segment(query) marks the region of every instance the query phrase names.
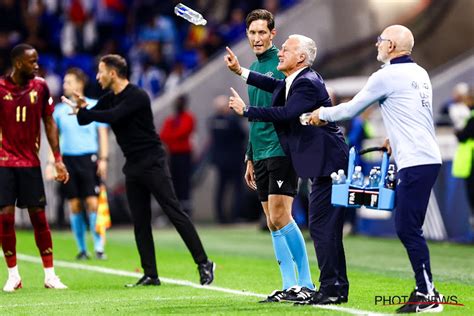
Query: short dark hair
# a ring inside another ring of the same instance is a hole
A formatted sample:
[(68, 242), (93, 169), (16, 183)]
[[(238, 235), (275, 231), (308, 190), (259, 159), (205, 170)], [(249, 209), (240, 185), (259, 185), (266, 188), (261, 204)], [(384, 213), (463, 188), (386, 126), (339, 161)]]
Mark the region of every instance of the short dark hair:
[(100, 62), (103, 62), (107, 67), (111, 67), (115, 69), (117, 73), (118, 76), (122, 78), (127, 78), (128, 70), (128, 68), (126, 60), (121, 56), (117, 54), (107, 54), (109, 55), (105, 55), (100, 58)]
[(22, 56), (25, 52), (25, 51), (34, 49), (36, 49), (32, 46), (28, 44), (23, 43), (19, 44), (14, 47), (13, 48), (10, 53), (10, 58), (12, 62), (16, 60), (18, 58)]
[(65, 74), (67, 75), (70, 74), (75, 76), (77, 79), (78, 80), (84, 84), (84, 86), (86, 85), (88, 81), (88, 77), (84, 72), (84, 71), (79, 68), (75, 67), (74, 67), (67, 69), (67, 70)]
[(274, 17), (272, 13), (264, 9), (256, 9), (249, 13), (246, 18), (246, 28), (248, 29), (250, 25), (253, 21), (259, 20), (263, 20), (267, 21), (267, 25), (270, 31), (274, 30), (275, 24)]

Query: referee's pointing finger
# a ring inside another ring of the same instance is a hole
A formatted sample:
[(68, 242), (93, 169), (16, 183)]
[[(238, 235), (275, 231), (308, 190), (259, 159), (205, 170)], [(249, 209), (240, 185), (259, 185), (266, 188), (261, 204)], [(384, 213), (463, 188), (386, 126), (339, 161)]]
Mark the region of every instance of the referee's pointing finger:
[(232, 59), (233, 57), (234, 59), (235, 55), (231, 49), (227, 46), (226, 45), (226, 49)]

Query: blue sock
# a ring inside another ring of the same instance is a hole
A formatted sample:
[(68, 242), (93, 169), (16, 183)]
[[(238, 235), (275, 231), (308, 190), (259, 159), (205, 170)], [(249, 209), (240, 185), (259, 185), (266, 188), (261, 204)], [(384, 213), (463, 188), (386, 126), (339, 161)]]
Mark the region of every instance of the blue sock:
[(293, 219), (291, 222), (281, 229), (279, 231), (285, 239), (288, 246), (289, 250), (295, 261), (297, 267), (298, 275), (298, 285), (302, 287), (306, 287), (310, 289), (314, 289), (314, 285), (312, 281), (307, 253), (303, 236), (299, 228)]
[(96, 231), (95, 225), (96, 227), (97, 213), (95, 212), (89, 212), (89, 222), (91, 234), (93, 235), (94, 245), (94, 250), (97, 252), (104, 252), (102, 238)]
[(73, 233), (75, 238), (76, 243), (80, 252), (86, 252), (86, 242), (85, 238), (86, 224), (82, 213), (72, 213), (70, 217), (71, 227)]
[(283, 291), (297, 284), (296, 275), (295, 273), (294, 262), (287, 244), (285, 239), (279, 231), (272, 231), (271, 233), (273, 245), (275, 256), (278, 262), (282, 278), (283, 286)]

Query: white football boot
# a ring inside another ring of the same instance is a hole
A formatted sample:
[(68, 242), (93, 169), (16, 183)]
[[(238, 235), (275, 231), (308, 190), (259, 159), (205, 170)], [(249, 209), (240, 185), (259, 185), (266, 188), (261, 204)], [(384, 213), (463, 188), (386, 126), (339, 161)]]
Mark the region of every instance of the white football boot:
[(53, 275), (55, 276), (50, 276), (45, 278), (44, 284), (45, 288), (56, 289), (67, 289), (68, 287), (62, 283), (57, 275)]
[(18, 289), (22, 288), (22, 284), (20, 276), (19, 275), (17, 276), (9, 276), (9, 277), (3, 288), (3, 291), (8, 292), (13, 292)]

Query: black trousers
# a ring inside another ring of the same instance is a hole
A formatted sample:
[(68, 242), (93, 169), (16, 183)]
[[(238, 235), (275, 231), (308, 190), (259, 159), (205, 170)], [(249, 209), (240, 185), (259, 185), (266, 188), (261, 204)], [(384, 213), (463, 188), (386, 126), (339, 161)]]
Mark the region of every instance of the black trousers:
[(349, 282), (347, 277), (345, 256), (343, 244), (343, 236), (344, 208), (340, 207), (333, 207), (331, 203), (331, 191), (332, 181), (330, 177), (318, 177), (312, 179), (312, 182), (309, 205), (309, 226), (311, 237), (314, 243), (318, 264), (320, 271), (320, 291), (327, 295), (332, 297), (341, 295), (347, 297), (349, 290)]
[(395, 226), (398, 237), (406, 249), (416, 280), (417, 291), (426, 294), (431, 292), (434, 286), (432, 280), (429, 249), (423, 234), (423, 227), (432, 188), (436, 180), (440, 168), (440, 164), (430, 164), (428, 165), (421, 165), (404, 168), (398, 171), (396, 193), (395, 201), (396, 207), (394, 214), (395, 220)]
[(138, 162), (133, 162), (127, 161), (123, 171), (126, 177), (126, 186), (127, 196), (133, 219), (135, 238), (140, 257), (142, 267), (145, 275), (152, 277), (158, 277), (151, 223), (151, 195), (153, 195), (178, 232), (191, 253), (194, 260), (197, 264), (205, 262), (207, 258), (200, 239), (195, 228), (188, 215), (182, 210), (173, 188), (169, 167), (165, 158), (150, 155), (142, 159)]

